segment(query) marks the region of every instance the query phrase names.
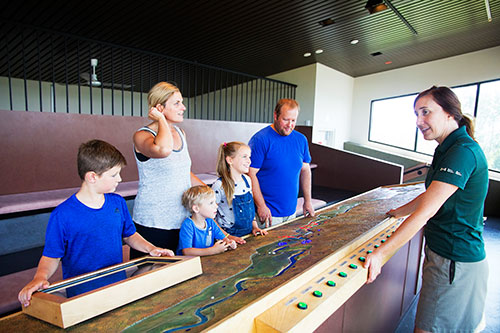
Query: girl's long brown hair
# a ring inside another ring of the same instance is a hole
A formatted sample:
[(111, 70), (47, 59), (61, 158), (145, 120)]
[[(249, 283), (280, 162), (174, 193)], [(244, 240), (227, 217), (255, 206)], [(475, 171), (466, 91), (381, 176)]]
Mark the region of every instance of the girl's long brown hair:
[(216, 170), (218, 175), (221, 179), (223, 189), (226, 195), (229, 207), (232, 203), (233, 197), (235, 190), (235, 185), (234, 181), (231, 176), (230, 167), (226, 160), (226, 157), (234, 157), (238, 151), (242, 147), (249, 147), (245, 143), (239, 142), (233, 141), (235, 142), (224, 143), (219, 146), (218, 152), (217, 165)]

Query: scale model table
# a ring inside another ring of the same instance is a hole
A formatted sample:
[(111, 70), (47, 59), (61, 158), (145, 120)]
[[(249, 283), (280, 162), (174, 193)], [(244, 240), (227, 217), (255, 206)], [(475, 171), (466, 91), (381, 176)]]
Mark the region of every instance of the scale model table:
[[(324, 323), (330, 321), (329, 331), (337, 324), (337, 331), (354, 329), (352, 325), (373, 325), (362, 320), (369, 321), (384, 303), (383, 298), (397, 298), (401, 308), (401, 302), (409, 302), (400, 295), (377, 295), (376, 291), (369, 291), (370, 299), (365, 299), (364, 313), (357, 313), (353, 307), (346, 303), (365, 284), (367, 271), (362, 267), (362, 261), (368, 251), (373, 251), (390, 236), (402, 221), (388, 218), (384, 213), (411, 200), (424, 191), (423, 183), (378, 188), (322, 209), (315, 217), (304, 217), (270, 230), (266, 237), (249, 237), (246, 244), (239, 246), (236, 250), (213, 256), (201, 258), (203, 274), (179, 284), (71, 327), (72, 332), (110, 332), (114, 331), (137, 332), (194, 332), (206, 330), (215, 332), (306, 331), (322, 330)], [(61, 330), (55, 326), (21, 313), (17, 313), (0, 320), (0, 332), (45, 332)], [(403, 274), (403, 281), (389, 281), (392, 290), (413, 289), (410, 294), (415, 294), (416, 287), (405, 286), (408, 280), (416, 282), (421, 248), (419, 243), (417, 250), (407, 247), (406, 252), (412, 252), (418, 262), (412, 264), (407, 259), (407, 254), (403, 254), (405, 267), (396, 266), (399, 275)]]

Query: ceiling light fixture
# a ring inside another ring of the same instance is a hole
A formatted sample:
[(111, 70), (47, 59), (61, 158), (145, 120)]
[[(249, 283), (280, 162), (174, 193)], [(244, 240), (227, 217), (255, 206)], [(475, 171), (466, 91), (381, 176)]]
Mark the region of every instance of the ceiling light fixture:
[(485, 0), (485, 5), (487, 14), (488, 22), (492, 22), (492, 18), (491, 11), (489, 3), (489, 0)]
[(306, 52), (306, 54), (305, 52), (303, 56), (306, 57), (310, 57), (312, 54), (310, 52)]
[(368, 0), (365, 6), (365, 8), (370, 12), (368, 13), (372, 14), (388, 9), (388, 8), (384, 2), (383, 0)]
[(318, 49), (314, 52), (317, 54), (320, 54), (324, 52), (322, 49)]
[(349, 42), (353, 45), (355, 45), (360, 42), (359, 41), (358, 39), (353, 39)]
[(410, 30), (414, 35), (415, 35), (419, 34), (417, 32), (389, 0), (368, 0), (365, 6), (365, 8), (370, 12), (368, 13), (372, 14), (388, 9), (386, 8), (390, 8), (398, 17)]

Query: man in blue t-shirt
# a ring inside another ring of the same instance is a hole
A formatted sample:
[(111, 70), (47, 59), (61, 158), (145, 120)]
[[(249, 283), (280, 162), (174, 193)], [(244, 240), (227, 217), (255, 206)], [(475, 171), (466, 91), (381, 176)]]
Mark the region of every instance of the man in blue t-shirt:
[(299, 184), (304, 196), (303, 212), (311, 216), (315, 214), (311, 201), (311, 171), (310, 166), (311, 158), (306, 137), (302, 134), (294, 130), (299, 111), (299, 104), (294, 99), (280, 99), (277, 104), (274, 111), (274, 123), (258, 132), (250, 139), (249, 145), (252, 151), (251, 164), (249, 175), (252, 181), (253, 196), (257, 209), (257, 216), (261, 224), (265, 224), (266, 227), (284, 222), (295, 217)]

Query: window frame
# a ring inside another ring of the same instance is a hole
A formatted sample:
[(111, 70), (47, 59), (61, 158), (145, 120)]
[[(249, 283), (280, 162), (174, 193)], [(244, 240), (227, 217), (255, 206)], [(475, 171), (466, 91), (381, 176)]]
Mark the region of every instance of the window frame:
[[(378, 141), (370, 138), (372, 133), (373, 109), (373, 104), (377, 102), (384, 101), (392, 99), (396, 99), (411, 96), (417, 96), (419, 92), (415, 93), (411, 93), (388, 97), (375, 99), (371, 100), (370, 105), (369, 123), (368, 132), (368, 142), (372, 143), (381, 144), (381, 145), (423, 155), (426, 156), (433, 156), (433, 154), (430, 154), (417, 150), (418, 142), (418, 129), (419, 128), (415, 127), (415, 133), (414, 140), (413, 149), (410, 149), (396, 145)], [(473, 117), (477, 119), (479, 101), (481, 89), (481, 85), (484, 84), (493, 82), (500, 81), (500, 77), (495, 79), (487, 80), (453, 86), (449, 87), (453, 89), (465, 87), (476, 86), (476, 91), (474, 104)], [(494, 172), (500, 175), (500, 170), (493, 169), (489, 169), (490, 172)]]

